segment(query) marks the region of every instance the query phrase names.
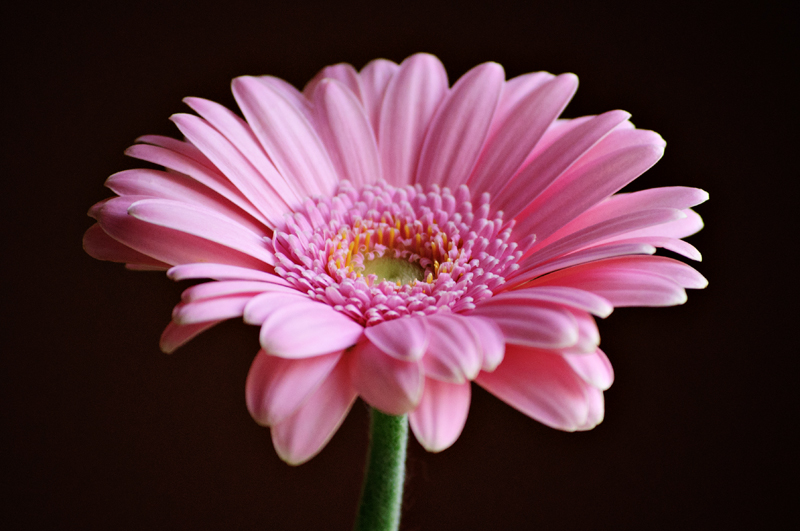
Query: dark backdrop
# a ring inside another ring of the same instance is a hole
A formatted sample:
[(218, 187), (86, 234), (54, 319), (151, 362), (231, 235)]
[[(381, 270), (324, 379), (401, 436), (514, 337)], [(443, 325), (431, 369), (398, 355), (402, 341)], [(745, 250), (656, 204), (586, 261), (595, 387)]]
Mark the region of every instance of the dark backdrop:
[(418, 50), (439, 55), (453, 80), (478, 63), (492, 59), (504, 65), (509, 77), (535, 70), (578, 73), (582, 85), (565, 115), (572, 117), (620, 108), (630, 111), (637, 126), (657, 130), (669, 142), (665, 158), (635, 184), (637, 188), (677, 184), (708, 189), (712, 200), (698, 209), (708, 227), (690, 239), (705, 255), (698, 267), (711, 283), (679, 308), (619, 310), (600, 324), (604, 348), (616, 367), (616, 383), (607, 393), (607, 419), (592, 432), (572, 434), (546, 429), (477, 388), (465, 432), (452, 448), (435, 456), (411, 442), (403, 529), (744, 529), (765, 527), (790, 501), (781, 481), (795, 462), (784, 434), (795, 417), (795, 374), (789, 364), (798, 355), (788, 300), (795, 294), (796, 199), (787, 186), (798, 174), (787, 158), (796, 150), (786, 116), (796, 92), (786, 81), (796, 65), (789, 38), (789, 17), (763, 2), (736, 9), (733, 3), (637, 3), (490, 2), (480, 5), (402, 2), (353, 5), (228, 1), (138, 2), (47, 6), (29, 2), (3, 8), (4, 70), (2, 189), (2, 366), (3, 522), (14, 529), (347, 529), (352, 525), (366, 446), (367, 410), (360, 401), (326, 449), (309, 463), (293, 469), (276, 458), (267, 431), (250, 420), (243, 400), (245, 375), (257, 347), (257, 331), (236, 321), (219, 326), (170, 357), (158, 352), (158, 337), (182, 288), (158, 273), (136, 273), (86, 256), (80, 247), (89, 205), (111, 194), (101, 186), (109, 174), (138, 165), (121, 153), (140, 134), (178, 135), (167, 116), (186, 110), (180, 98), (194, 94), (234, 107), (228, 80), (240, 74), (273, 74), (301, 87), (320, 67), (345, 60), (359, 67), (377, 56), (399, 61)]

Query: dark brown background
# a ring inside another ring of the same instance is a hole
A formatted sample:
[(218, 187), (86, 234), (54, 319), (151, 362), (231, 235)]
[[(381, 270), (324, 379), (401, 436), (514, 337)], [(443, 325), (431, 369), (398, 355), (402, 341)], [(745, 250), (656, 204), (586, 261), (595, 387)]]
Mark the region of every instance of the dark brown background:
[(276, 458), (267, 431), (250, 420), (243, 400), (245, 375), (257, 347), (257, 331), (238, 322), (220, 326), (169, 357), (158, 352), (157, 339), (182, 289), (159, 274), (135, 273), (87, 257), (80, 247), (88, 206), (110, 194), (101, 185), (109, 174), (138, 165), (121, 153), (141, 133), (178, 134), (166, 117), (186, 110), (179, 100), (191, 94), (233, 105), (228, 80), (239, 74), (274, 74), (300, 86), (326, 64), (345, 61), (360, 67), (375, 56), (399, 61), (417, 50), (438, 54), (454, 80), (477, 63), (492, 59), (504, 65), (509, 77), (533, 70), (578, 73), (582, 85), (565, 115), (574, 117), (621, 107), (633, 113), (634, 124), (660, 132), (669, 143), (665, 158), (635, 184), (639, 188), (675, 184), (697, 186), (710, 191), (712, 201), (698, 208), (708, 227), (690, 239), (705, 255), (698, 267), (711, 281), (682, 308), (619, 310), (600, 324), (604, 347), (616, 367), (617, 381), (607, 394), (607, 420), (591, 433), (568, 434), (544, 428), (477, 388), (465, 432), (452, 448), (436, 456), (411, 443), (403, 529), (749, 529), (766, 527), (788, 507), (790, 491), (781, 484), (796, 461), (785, 433), (796, 420), (796, 313), (788, 301), (796, 291), (796, 197), (787, 189), (798, 173), (787, 157), (796, 151), (786, 111), (797, 94), (786, 81), (797, 62), (790, 59), (789, 18), (763, 1), (738, 10), (731, 2), (680, 7), (671, 2), (645, 3), (488, 2), (481, 7), (431, 2), (339, 6), (226, 0), (213, 2), (143, 2), (47, 7), (28, 2), (3, 10), (4, 89), (2, 180), (3, 250), (2, 387), (3, 527), (17, 529), (348, 529), (352, 525), (366, 444), (367, 408), (359, 401), (338, 434), (318, 457), (296, 469)]

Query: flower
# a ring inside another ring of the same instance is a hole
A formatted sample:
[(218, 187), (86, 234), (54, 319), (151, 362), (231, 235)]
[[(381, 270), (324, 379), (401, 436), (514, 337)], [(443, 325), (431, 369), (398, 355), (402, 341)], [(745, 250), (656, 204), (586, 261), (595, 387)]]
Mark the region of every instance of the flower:
[(612, 366), (598, 346), (600, 338), (594, 317), (606, 317), (616, 306), (670, 306), (686, 301), (685, 288), (705, 288), (706, 280), (690, 266), (668, 257), (652, 256), (659, 247), (698, 261), (701, 255), (682, 239), (703, 227), (700, 217), (689, 209), (708, 198), (700, 189), (674, 187), (617, 193), (661, 158), (665, 144), (657, 133), (634, 128), (622, 110), (573, 119), (558, 119), (578, 85), (574, 74), (529, 73), (506, 81), (501, 65), (489, 62), (473, 68), (450, 87), (444, 67), (433, 55), (417, 54), (400, 64), (376, 59), (358, 72), (347, 63), (324, 68), (301, 92), (275, 77), (239, 77), (231, 85), (244, 119), (214, 102), (194, 97), (184, 100), (197, 114), (175, 114), (172, 119), (186, 140), (144, 135), (126, 154), (166, 168), (126, 170), (111, 176), (106, 184), (117, 196), (98, 203), (89, 212), (98, 221), (85, 233), (84, 248), (95, 258), (126, 263), (130, 269), (165, 269), (172, 280), (211, 279), (186, 289), (160, 342), (167, 353), (223, 320), (238, 317), (260, 328), (260, 345), (246, 382), (246, 404), (255, 421), (269, 427), (278, 456), (294, 465), (316, 456), (335, 432), (358, 396), (386, 414), (409, 414), (410, 427), (422, 446), (433, 452), (449, 447), (460, 435), (468, 414), (472, 381), (525, 414), (549, 426), (567, 431), (592, 429), (604, 416), (603, 391), (613, 383)]

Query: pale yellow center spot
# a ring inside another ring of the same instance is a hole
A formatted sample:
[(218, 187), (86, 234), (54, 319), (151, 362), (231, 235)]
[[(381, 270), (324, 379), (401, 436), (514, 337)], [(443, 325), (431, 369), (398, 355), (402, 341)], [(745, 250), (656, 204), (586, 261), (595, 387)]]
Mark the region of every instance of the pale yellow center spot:
[(372, 260), (364, 260), (364, 269), (360, 272), (364, 277), (374, 273), (378, 278), (378, 282), (386, 280), (391, 282), (409, 285), (416, 281), (420, 281), (424, 280), (424, 270), (419, 264), (400, 259), (387, 257), (379, 257)]

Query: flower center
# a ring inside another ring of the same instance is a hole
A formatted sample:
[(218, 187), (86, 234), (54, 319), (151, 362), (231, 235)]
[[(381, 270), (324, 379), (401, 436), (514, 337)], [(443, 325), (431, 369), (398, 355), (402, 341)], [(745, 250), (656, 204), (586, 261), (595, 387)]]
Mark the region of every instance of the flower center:
[(493, 289), (505, 282), (504, 276), (518, 267), (516, 263), (523, 253), (516, 243), (510, 242), (511, 224), (504, 226), (501, 212), (489, 219), (488, 195), (481, 196), (474, 211), (468, 188), (462, 185), (454, 193), (434, 186), (426, 193), (420, 186), (397, 188), (383, 183), (356, 190), (344, 181), (333, 197), (305, 201), (304, 212), (298, 211), (286, 217), (284, 226), (275, 230), (273, 237), (267, 241), (278, 260), (275, 271), (301, 291), (368, 326), (408, 315), (427, 315), (441, 311), (461, 312), (472, 310), (477, 302), (492, 296)]
[(408, 285), (414, 282), (424, 280), (424, 269), (417, 263), (389, 257), (380, 257), (372, 260), (366, 260), (361, 274), (364, 276), (375, 275), (378, 282), (385, 281)]

